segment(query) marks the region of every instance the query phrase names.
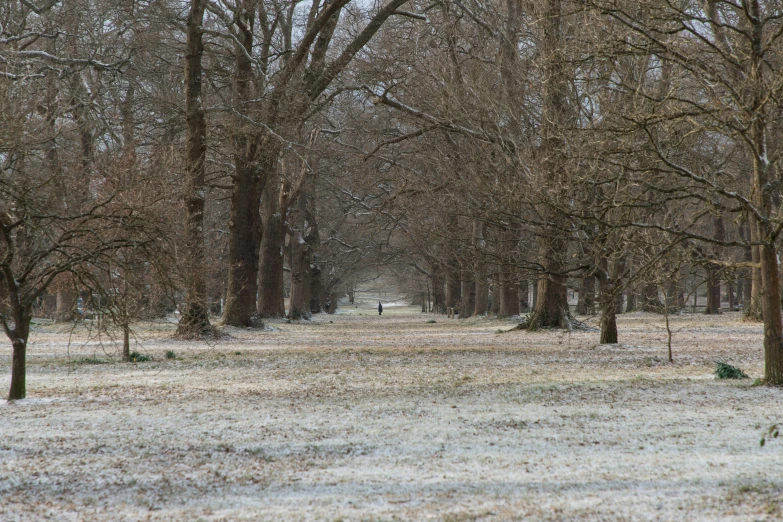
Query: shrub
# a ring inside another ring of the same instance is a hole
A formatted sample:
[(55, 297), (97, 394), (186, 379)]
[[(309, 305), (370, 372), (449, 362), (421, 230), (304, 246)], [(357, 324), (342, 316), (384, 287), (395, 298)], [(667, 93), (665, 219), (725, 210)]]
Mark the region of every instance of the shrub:
[(741, 369), (720, 361), (715, 362), (717, 366), (715, 371), (717, 379), (743, 379), (748, 377)]
[(108, 364), (110, 361), (103, 359), (102, 359), (95, 357), (86, 357), (77, 361), (77, 363), (84, 364), (89, 364), (93, 365), (102, 364)]
[(174, 351), (172, 350), (168, 350), (165, 354), (166, 359), (176, 359), (176, 355)]
[(151, 357), (147, 355), (138, 353), (139, 352), (134, 351), (130, 353), (130, 362), (138, 363), (139, 362), (146, 362), (151, 361)]

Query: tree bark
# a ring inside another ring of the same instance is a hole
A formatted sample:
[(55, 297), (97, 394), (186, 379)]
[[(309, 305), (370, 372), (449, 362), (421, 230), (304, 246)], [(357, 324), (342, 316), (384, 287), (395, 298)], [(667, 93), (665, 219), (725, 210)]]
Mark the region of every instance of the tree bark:
[[(520, 303), (519, 294), (521, 289), (519, 285), (510, 281), (510, 278), (507, 273), (505, 277), (506, 281), (499, 286), (498, 290), (500, 303), (498, 315), (506, 317), (519, 315), (520, 311)], [(525, 288), (525, 297), (527, 297), (527, 288)]]
[(462, 271), (461, 288), (461, 300), (459, 318), (462, 319), (471, 317), (475, 311), (476, 297), (476, 284), (472, 272), (466, 271)]
[[(625, 313), (630, 313), (636, 311), (638, 306), (637, 301), (637, 294), (634, 288), (629, 287), (626, 292), (625, 307)], [(622, 300), (620, 300), (620, 307), (622, 312)]]
[(299, 194), (297, 207), (296, 224), (291, 243), (291, 288), (289, 312), (289, 319), (293, 320), (310, 319), (309, 304), (305, 290), (309, 289), (310, 249), (305, 239), (307, 223), (307, 195), (304, 189)]
[[(561, 26), (561, 0), (546, 0), (543, 7), (543, 33), (540, 45), (543, 62), (544, 88), (543, 98), (540, 152), (543, 166), (548, 178), (546, 182), (557, 194), (565, 189), (565, 158), (562, 150), (565, 142), (562, 134), (566, 126), (568, 107), (568, 81), (565, 66)], [(567, 301), (565, 269), (566, 236), (564, 231), (568, 229), (558, 211), (548, 207), (544, 212), (547, 223), (539, 237), (539, 255), (544, 274), (539, 281), (535, 310), (529, 321), (529, 328), (533, 330), (543, 327), (570, 328), (572, 320)]]
[(616, 319), (617, 301), (616, 285), (615, 278), (609, 274), (607, 261), (605, 258), (600, 260), (597, 271), (597, 275), (600, 291), (600, 306), (601, 310), (600, 333), (600, 344), (616, 344), (618, 341), (618, 335)]
[(285, 317), (284, 272), (285, 224), (287, 214), (287, 204), (282, 208), (280, 201), (285, 199), (286, 185), (280, 186), (280, 191), (276, 190), (280, 184), (276, 182), (270, 184), (262, 194), (263, 228), (263, 233), (260, 244), (260, 259), (258, 303), (259, 316), (263, 318)]
[(500, 307), (500, 302), (501, 298), (500, 296), (502, 292), (500, 284), (497, 281), (490, 286), (490, 299), (489, 310), (491, 314), (499, 315)]
[(661, 313), (663, 309), (663, 305), (660, 299), (658, 286), (654, 283), (646, 283), (643, 288), (643, 299), (642, 310), (648, 312)]
[(185, 235), (186, 247), (185, 271), (186, 275), (186, 304), (178, 328), (178, 334), (185, 336), (199, 336), (212, 331), (208, 316), (206, 276), (204, 262), (205, 257), (204, 244), (205, 170), (206, 138), (206, 124), (202, 100), (202, 57), (203, 53), (202, 26), (206, 0), (192, 0), (187, 21), (187, 50), (185, 60), (185, 87), (187, 134), (187, 177), (184, 198), (187, 215)]
[(582, 315), (591, 315), (594, 313), (595, 295), (595, 281), (596, 279), (594, 275), (590, 275), (583, 278), (580, 290), (576, 311), (577, 314)]
[(486, 246), (485, 237), (486, 224), (476, 220), (473, 225), (473, 239), (477, 257), (476, 261), (475, 280), (475, 303), (473, 315), (483, 315), (487, 314), (489, 303), (489, 285), (487, 279), (487, 270), (483, 252)]
[(73, 290), (59, 289), (56, 294), (56, 310), (55, 319), (58, 323), (74, 321), (78, 297), (77, 292)]
[[(770, 221), (761, 220), (752, 215), (751, 232), (755, 231), (755, 235), (762, 245), (757, 249), (760, 263), (762, 311), (764, 326), (765, 381), (768, 385), (783, 385), (783, 311), (781, 304), (779, 263), (776, 249), (778, 232)], [(750, 81), (751, 97), (749, 109), (749, 116), (753, 150), (752, 200), (756, 209), (760, 209), (764, 216), (771, 216), (778, 206), (772, 191), (767, 189), (770, 165), (768, 159), (765, 108), (767, 94), (763, 79), (763, 20), (761, 14), (761, 8), (758, 1), (750, 2), (748, 19), (751, 23), (751, 49), (750, 62), (751, 68)]]
[(32, 308), (19, 302), (18, 296), (12, 296), (11, 311), (14, 321), (13, 328), (6, 331), (12, 342), (13, 351), (12, 360), (12, 368), (11, 383), (9, 393), (8, 400), (17, 400), (26, 398), (26, 349), (29, 336), (30, 323), (32, 318)]
[(530, 293), (530, 284), (527, 280), (523, 280), (518, 286), (518, 292), (519, 312), (528, 312), (530, 309), (529, 295)]
[[(705, 310), (705, 314), (719, 314), (721, 303), (721, 286), (720, 275), (721, 271), (719, 266), (714, 264), (708, 264), (707, 269), (707, 298)], [(720, 216), (716, 216), (713, 221), (713, 238), (717, 241), (724, 241), (726, 234), (724, 222)], [(715, 246), (714, 251), (715, 257), (719, 259), (721, 251), (720, 246)]]
[(461, 303), (461, 281), (456, 275), (454, 270), (450, 269), (447, 273), (445, 284), (444, 300), (446, 308), (458, 308)]
[[(267, 137), (259, 141), (257, 133), (238, 115), (235, 119), (235, 134), (233, 138), (234, 158), (234, 174), (229, 227), (229, 257), (227, 297), (223, 319), (225, 324), (240, 327), (258, 326), (257, 300), (259, 265), (259, 249), (262, 232), (260, 212), (261, 193), (267, 178), (277, 160), (277, 149)], [(236, 20), (238, 31), (238, 43), (235, 55), (234, 97), (238, 112), (245, 112), (253, 102), (253, 65), (248, 56), (253, 52), (254, 2), (250, 0), (243, 0), (245, 4), (241, 15)]]

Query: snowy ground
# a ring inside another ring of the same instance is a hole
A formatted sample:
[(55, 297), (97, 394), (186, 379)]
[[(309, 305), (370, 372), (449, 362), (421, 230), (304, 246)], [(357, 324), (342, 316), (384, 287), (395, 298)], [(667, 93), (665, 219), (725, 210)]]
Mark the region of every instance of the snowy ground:
[[(665, 331), (660, 316), (640, 314), (620, 317), (621, 346), (596, 346), (597, 333), (496, 333), (512, 322), (482, 319), (452, 320), (400, 306), (386, 306), (382, 318), (374, 310), (378, 300), (368, 298), (365, 303), (303, 324), (274, 323), (275, 331), (229, 330), (235, 339), (212, 346), (168, 340), (172, 325), (145, 326), (139, 351), (152, 355), (153, 362), (128, 364), (111, 361), (115, 347), (84, 342), (84, 332), (39, 324), (30, 345), (28, 399), (11, 404), (0, 401), (0, 520), (354, 520), (783, 520), (783, 439), (769, 440), (763, 448), (758, 442), (769, 425), (783, 422), (783, 390), (751, 385), (762, 373), (760, 325), (742, 323), (737, 315), (674, 317), (674, 365), (665, 362)], [(741, 381), (717, 381), (712, 374), (716, 358), (741, 366), (753, 378)], [(10, 348), (0, 350), (0, 389), (4, 395), (9, 385)], [(165, 351), (173, 350), (178, 358), (166, 360)]]

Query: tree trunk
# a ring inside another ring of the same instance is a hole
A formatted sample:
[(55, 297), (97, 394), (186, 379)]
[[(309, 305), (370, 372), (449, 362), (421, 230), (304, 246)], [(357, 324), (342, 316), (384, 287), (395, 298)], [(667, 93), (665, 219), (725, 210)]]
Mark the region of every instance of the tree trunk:
[[(565, 186), (564, 178), (567, 159), (562, 151), (565, 140), (563, 133), (567, 127), (569, 84), (561, 28), (561, 0), (546, 0), (543, 7), (541, 55), (544, 88), (542, 106), (541, 144), (538, 152), (542, 159), (542, 166), (548, 178), (547, 182), (560, 200)], [(572, 320), (567, 301), (565, 269), (567, 242), (566, 232), (569, 228), (563, 221), (562, 216), (554, 209), (545, 208), (544, 215), (547, 222), (539, 238), (539, 255), (544, 273), (538, 284), (538, 294), (534, 311), (528, 325), (531, 330), (543, 327), (570, 328)]]
[(668, 313), (679, 311), (685, 306), (683, 290), (680, 284), (679, 276), (673, 274), (672, 278), (667, 286), (666, 295)]
[[(745, 311), (745, 315), (748, 320), (755, 321), (763, 321), (763, 316), (761, 299), (762, 289), (762, 281), (761, 270), (758, 266), (760, 262), (760, 246), (755, 245), (751, 247), (751, 256), (754, 266), (751, 270), (751, 287), (749, 304)], [(753, 224), (750, 228), (750, 238), (752, 242), (757, 242), (759, 239), (758, 227)]]
[(309, 304), (306, 291), (309, 287), (310, 249), (305, 239), (307, 222), (307, 196), (305, 190), (301, 190), (298, 199), (296, 220), (297, 224), (291, 242), (291, 289), (289, 311), (289, 319), (293, 320), (310, 319)]
[(459, 319), (470, 318), (475, 310), (476, 298), (476, 285), (471, 272), (463, 271), (461, 285), (461, 299)]
[(775, 244), (766, 243), (761, 248), (762, 302), (763, 306), (765, 366), (765, 380), (767, 384), (776, 385), (783, 385), (783, 311), (781, 307), (779, 266)]
[[(783, 385), (783, 311), (781, 307), (780, 276), (776, 245), (779, 238), (773, 221), (763, 221), (752, 216), (751, 233), (755, 232), (756, 239), (762, 244), (756, 249), (760, 263), (762, 311), (764, 326), (765, 381), (768, 385)], [(751, 70), (749, 86), (752, 95), (749, 110), (753, 151), (752, 201), (755, 207), (767, 217), (771, 217), (774, 209), (779, 206), (772, 191), (766, 188), (770, 181), (766, 131), (765, 108), (767, 96), (763, 79), (763, 58), (761, 54), (764, 22), (759, 2), (750, 2), (748, 19), (751, 23), (752, 52), (750, 58)]]
[(485, 236), (486, 225), (480, 221), (476, 220), (473, 225), (473, 239), (477, 257), (476, 261), (475, 294), (475, 303), (473, 315), (483, 315), (487, 314), (489, 303), (489, 285), (487, 279), (487, 272), (486, 263), (484, 257), (484, 250), (486, 245)]
[[(520, 301), (519, 297), (520, 291), (520, 286), (509, 281), (511, 277), (506, 276), (508, 282), (504, 282), (498, 289), (500, 305), (498, 315), (506, 317), (519, 315), (520, 311)], [(525, 297), (527, 297), (527, 288), (525, 288)]]
[(444, 278), (438, 268), (433, 272), (432, 281), (432, 311), (441, 314), (445, 312)]
[(243, 164), (239, 157), (231, 203), (231, 214), (229, 224), (229, 260), (227, 296), (224, 314), (224, 324), (241, 327), (253, 326), (257, 324), (256, 306), (261, 222), (259, 211), (260, 196), (259, 179), (252, 165)]
[(721, 290), (719, 273), (719, 269), (713, 265), (709, 265), (707, 268), (707, 290), (705, 311), (704, 313), (709, 315), (720, 314)]
[(446, 279), (444, 296), (445, 306), (448, 308), (459, 308), (461, 301), (461, 282), (452, 269), (447, 274)]
[[(260, 266), (258, 282), (258, 313), (261, 318), (276, 318), (285, 316), (284, 272), (285, 226), (287, 208), (281, 208), (280, 202), (282, 198), (278, 191), (279, 183), (270, 183), (262, 195), (263, 233), (260, 244)], [(286, 191), (284, 186), (281, 190)]]
[(643, 288), (643, 299), (642, 310), (648, 312), (661, 313), (663, 309), (663, 305), (661, 302), (659, 295), (659, 290), (657, 284), (653, 283), (646, 283)]
[(618, 341), (618, 335), (616, 319), (616, 313), (618, 297), (616, 293), (615, 278), (611, 277), (608, 271), (608, 263), (606, 259), (601, 259), (597, 271), (597, 275), (600, 291), (600, 306), (601, 310), (600, 333), (600, 344), (616, 344)]
[(57, 291), (56, 298), (56, 309), (55, 320), (59, 323), (73, 321), (75, 317), (78, 295), (76, 291), (61, 289)]
[(321, 271), (316, 265), (311, 266), (309, 282), (310, 280), (310, 310), (311, 314), (317, 314), (324, 311), (323, 298), (323, 292), (321, 280)]
[(490, 302), (489, 307), (490, 313), (495, 315), (499, 315), (500, 307), (500, 302), (501, 298), (500, 295), (502, 292), (501, 287), (498, 282), (491, 284), (490, 291)]
[[(234, 174), (229, 227), (229, 260), (227, 297), (223, 319), (225, 324), (239, 327), (258, 326), (257, 298), (259, 267), (259, 250), (262, 232), (260, 212), (261, 193), (268, 175), (277, 161), (277, 149), (266, 140), (259, 142), (256, 131), (238, 115), (235, 119), (233, 142), (234, 156)], [(252, 87), (254, 78), (252, 61), (247, 57), (253, 52), (254, 7), (252, 0), (244, 0), (242, 17), (237, 20), (238, 42), (241, 46), (236, 48), (235, 59), (234, 94), (237, 108), (241, 113), (248, 109), (253, 97)], [(263, 151), (259, 158), (258, 151)]]
[[(720, 266), (711, 264), (707, 266), (707, 301), (705, 310), (705, 314), (719, 314), (721, 305)], [(719, 216), (715, 216), (713, 223), (713, 239), (720, 242), (725, 240), (726, 234), (724, 220)], [(714, 255), (719, 260), (723, 250), (716, 244), (714, 248)]]
[(8, 400), (17, 400), (26, 398), (26, 349), (29, 336), (29, 330), (32, 317), (32, 309), (28, 306), (17, 304), (12, 305), (12, 311), (14, 318), (14, 328), (10, 331), (13, 350), (12, 361), (12, 374)]
[[(738, 293), (737, 297), (738, 303), (742, 304), (743, 311), (747, 314), (751, 307), (752, 285), (752, 269), (743, 267), (740, 271), (740, 277), (738, 287)], [(745, 241), (750, 241), (751, 235), (749, 221), (746, 215), (740, 225), (740, 237)], [(748, 245), (743, 248), (743, 261), (749, 263), (753, 262), (752, 246)]]
[[(626, 292), (625, 307), (625, 313), (630, 313), (636, 311), (638, 306), (637, 301), (637, 296), (636, 291), (632, 288), (628, 288)], [(622, 308), (622, 301), (620, 301), (620, 305)]]
[(530, 309), (530, 284), (527, 280), (523, 280), (518, 287), (518, 294), (519, 312), (528, 312)]
[(212, 329), (208, 316), (206, 276), (204, 262), (205, 257), (204, 244), (205, 170), (206, 138), (206, 124), (202, 101), (202, 57), (203, 53), (202, 30), (203, 17), (206, 4), (206, 0), (192, 0), (187, 22), (187, 48), (185, 70), (185, 85), (187, 136), (187, 176), (184, 198), (187, 215), (185, 235), (186, 247), (185, 273), (186, 299), (185, 309), (178, 327), (178, 334), (188, 337), (211, 333)]
[(578, 302), (576, 310), (576, 313), (580, 315), (591, 315), (594, 313), (595, 293), (595, 276), (590, 275), (583, 278), (579, 294)]

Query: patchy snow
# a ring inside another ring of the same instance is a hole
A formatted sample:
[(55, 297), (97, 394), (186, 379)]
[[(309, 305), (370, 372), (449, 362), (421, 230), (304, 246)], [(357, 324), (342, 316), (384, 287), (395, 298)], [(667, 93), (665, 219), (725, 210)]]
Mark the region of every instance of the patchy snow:
[[(513, 322), (490, 319), (452, 320), (399, 305), (377, 317), (377, 299), (358, 302), (351, 315), (317, 315), (311, 323), (274, 322), (275, 332), (232, 330), (233, 340), (211, 345), (164, 340), (174, 325), (156, 325), (138, 333), (153, 363), (68, 364), (62, 342), (67, 334), (45, 325), (34, 331), (30, 344), (28, 399), (0, 407), (0, 520), (326, 520), (779, 520), (783, 514), (783, 441), (775, 438), (760, 448), (759, 437), (770, 424), (783, 422), (783, 390), (751, 385), (751, 381), (718, 381), (711, 376), (716, 358), (738, 365), (754, 378), (761, 375), (761, 325), (741, 322), (738, 315), (672, 317), (675, 364), (665, 363), (665, 331), (661, 316), (618, 317), (622, 346), (598, 345), (596, 332), (495, 333)], [(70, 359), (94, 356), (97, 347), (73, 343)], [(9, 385), (10, 357), (0, 357), (0, 388)], [(163, 353), (173, 348), (178, 359), (166, 360)]]

